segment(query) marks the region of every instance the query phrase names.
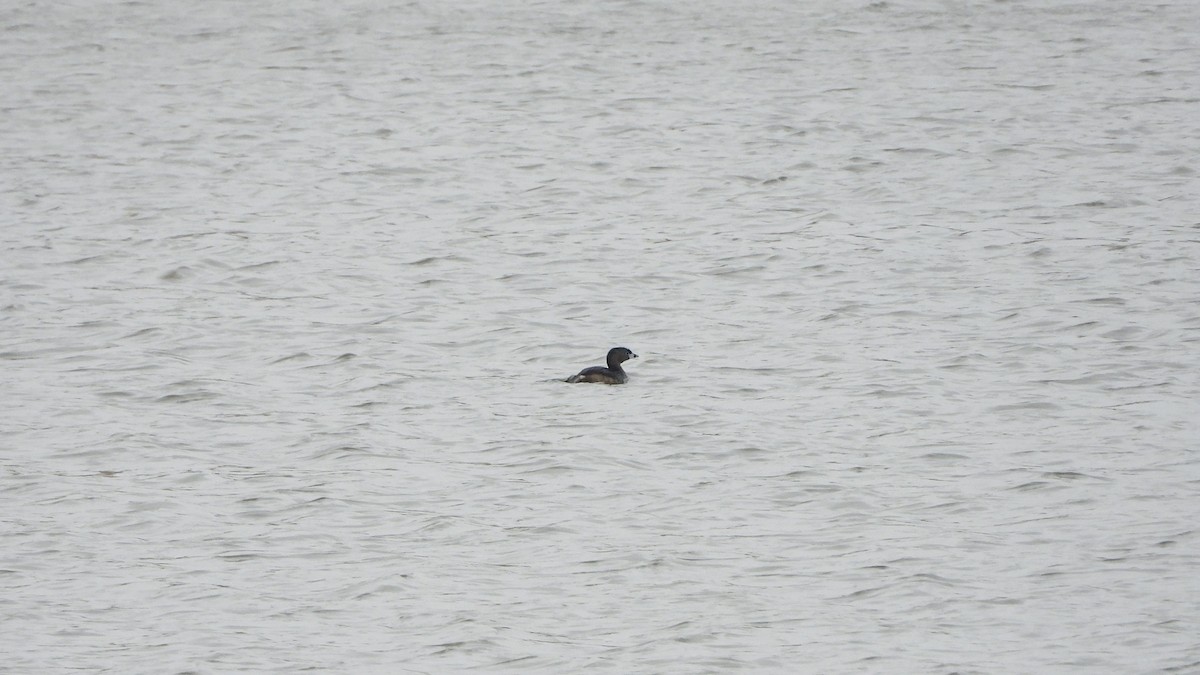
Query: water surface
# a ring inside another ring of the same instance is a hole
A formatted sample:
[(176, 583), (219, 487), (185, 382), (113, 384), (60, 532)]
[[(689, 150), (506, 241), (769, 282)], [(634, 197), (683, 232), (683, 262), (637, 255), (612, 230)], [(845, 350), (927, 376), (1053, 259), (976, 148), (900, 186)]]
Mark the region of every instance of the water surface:
[[(1200, 457), (1200, 249), (1198, 10), (1192, 3), (945, 2), (772, 2), (392, 3), (30, 3), (1, 10), (0, 69), (6, 82), (0, 138), (0, 458), (2, 672), (820, 672), (1190, 672), (1200, 668)], [(625, 387), (566, 385), (561, 381), (620, 343), (640, 353)]]

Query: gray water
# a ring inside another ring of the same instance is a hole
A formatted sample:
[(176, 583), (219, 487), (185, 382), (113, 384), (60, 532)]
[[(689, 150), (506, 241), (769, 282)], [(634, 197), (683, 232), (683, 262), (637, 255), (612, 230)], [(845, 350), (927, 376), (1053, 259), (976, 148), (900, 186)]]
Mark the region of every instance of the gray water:
[[(0, 672), (96, 672), (1117, 673), (1200, 672), (1200, 163), (1200, 4), (1038, 1), (462, 2), (74, 2), (13, 2), (0, 9), (0, 459)], [(562, 383), (618, 343), (639, 352), (623, 387)]]

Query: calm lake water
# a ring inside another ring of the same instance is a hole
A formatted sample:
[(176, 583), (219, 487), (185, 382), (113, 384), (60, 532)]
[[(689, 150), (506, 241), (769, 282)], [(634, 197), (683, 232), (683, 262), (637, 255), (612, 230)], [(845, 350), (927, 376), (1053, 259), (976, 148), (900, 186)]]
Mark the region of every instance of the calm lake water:
[[(74, 2), (13, 2), (0, 10), (0, 393), (0, 673), (453, 672), (573, 673), (1200, 673), (1200, 5), (1030, 0), (449, 2)], [(624, 387), (563, 383), (618, 344), (639, 352)]]

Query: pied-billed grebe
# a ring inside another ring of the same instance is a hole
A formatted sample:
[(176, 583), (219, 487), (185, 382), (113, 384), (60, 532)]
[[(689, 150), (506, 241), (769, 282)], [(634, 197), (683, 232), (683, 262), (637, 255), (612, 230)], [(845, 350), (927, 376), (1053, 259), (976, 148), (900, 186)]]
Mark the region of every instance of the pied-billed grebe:
[(622, 384), (628, 381), (628, 376), (621, 366), (623, 362), (638, 356), (625, 347), (616, 347), (607, 352), (607, 367), (596, 366), (587, 368), (565, 380), (569, 383), (591, 383)]

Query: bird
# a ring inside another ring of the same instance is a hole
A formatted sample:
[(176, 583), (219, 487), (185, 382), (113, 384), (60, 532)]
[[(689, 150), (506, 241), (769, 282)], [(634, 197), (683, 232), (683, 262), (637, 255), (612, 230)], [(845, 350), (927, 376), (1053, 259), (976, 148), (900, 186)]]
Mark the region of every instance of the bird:
[(567, 379), (567, 383), (589, 383), (622, 384), (628, 382), (628, 376), (620, 364), (630, 359), (639, 357), (626, 347), (615, 347), (610, 349), (606, 357), (607, 367), (599, 366), (588, 367)]

